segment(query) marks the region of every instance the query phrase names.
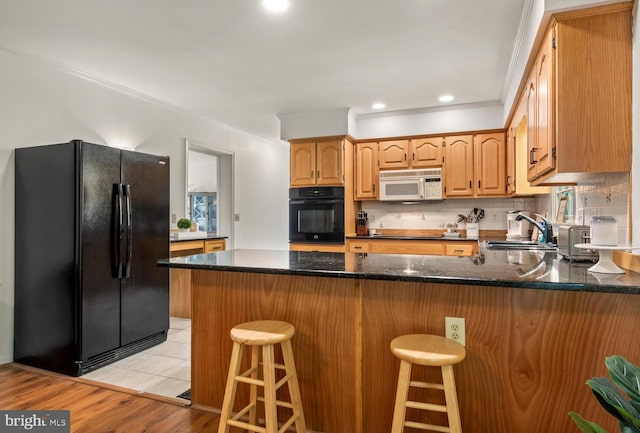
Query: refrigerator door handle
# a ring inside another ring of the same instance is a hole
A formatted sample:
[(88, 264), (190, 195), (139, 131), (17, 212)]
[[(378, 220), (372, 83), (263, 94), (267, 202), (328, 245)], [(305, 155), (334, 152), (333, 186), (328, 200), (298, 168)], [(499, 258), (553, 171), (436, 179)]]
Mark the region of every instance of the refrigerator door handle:
[(113, 184), (112, 217), (111, 230), (112, 228), (111, 241), (112, 275), (115, 278), (121, 278), (123, 269), (122, 268), (122, 239), (124, 234), (122, 206), (122, 184)]
[(125, 216), (126, 220), (126, 247), (125, 262), (123, 270), (123, 278), (130, 278), (130, 271), (132, 259), (132, 245), (133, 239), (132, 220), (131, 197), (131, 189), (130, 185), (126, 184), (122, 186), (123, 188), (125, 200), (126, 212)]

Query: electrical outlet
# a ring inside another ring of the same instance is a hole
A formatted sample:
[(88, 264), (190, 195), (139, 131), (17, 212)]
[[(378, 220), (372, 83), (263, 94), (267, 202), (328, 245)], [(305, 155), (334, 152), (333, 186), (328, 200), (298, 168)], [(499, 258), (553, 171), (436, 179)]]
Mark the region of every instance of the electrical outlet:
[(236, 222), (240, 221), (240, 215), (241, 214), (238, 213), (234, 214), (234, 221), (236, 221)]
[(171, 223), (174, 223), (175, 224), (177, 220), (177, 215), (174, 213), (172, 213), (171, 216)]
[(491, 216), (491, 222), (496, 223), (498, 219), (497, 215), (496, 213), (492, 213)]
[(465, 319), (457, 317), (445, 317), (445, 337), (451, 339), (465, 346)]

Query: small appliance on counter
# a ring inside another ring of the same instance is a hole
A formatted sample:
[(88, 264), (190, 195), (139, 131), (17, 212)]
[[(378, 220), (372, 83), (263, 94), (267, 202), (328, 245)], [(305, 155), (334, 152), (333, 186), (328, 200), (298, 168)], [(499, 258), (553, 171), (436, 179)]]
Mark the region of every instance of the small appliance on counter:
[(591, 230), (589, 226), (585, 225), (560, 225), (558, 229), (558, 254), (571, 261), (596, 261), (599, 257), (598, 251), (593, 249), (588, 249), (576, 247), (576, 244), (587, 244), (591, 243)]
[(530, 212), (525, 210), (511, 210), (507, 212), (507, 239), (512, 240), (524, 238), (529, 238), (530, 223), (523, 219), (518, 221), (516, 218), (519, 214), (523, 214), (530, 217)]
[(369, 236), (368, 220), (367, 213), (364, 211), (360, 211), (358, 212), (358, 216), (356, 219), (356, 235), (359, 236)]

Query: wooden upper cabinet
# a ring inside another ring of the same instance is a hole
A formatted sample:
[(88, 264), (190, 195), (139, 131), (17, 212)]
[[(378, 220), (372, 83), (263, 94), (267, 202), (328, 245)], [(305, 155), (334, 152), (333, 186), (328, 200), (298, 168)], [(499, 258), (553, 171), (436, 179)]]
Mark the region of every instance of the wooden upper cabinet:
[(321, 185), (340, 185), (344, 183), (344, 171), (343, 166), (344, 162), (343, 151), (343, 144), (341, 140), (338, 141), (320, 142), (316, 144), (316, 184)]
[(480, 134), (474, 136), (474, 154), (475, 194), (478, 196), (502, 196), (506, 195), (505, 169), (505, 134), (502, 132), (498, 133)]
[[(537, 138), (537, 114), (536, 103), (537, 105), (536, 92), (537, 86), (535, 80), (535, 73), (532, 72), (527, 83), (526, 92), (527, 114), (527, 152), (526, 156), (527, 168), (527, 178), (529, 181), (537, 177), (537, 168), (534, 157), (535, 157)], [(536, 65), (534, 65), (534, 70), (536, 69)]]
[(445, 154), (444, 169), (445, 197), (470, 197), (474, 195), (473, 176), (474, 165), (473, 160), (473, 135), (464, 135), (462, 136), (451, 136), (445, 137)]
[(443, 148), (443, 137), (430, 137), (426, 138), (405, 140), (395, 140), (379, 141), (379, 149), (380, 169), (393, 169), (420, 168), (438, 166), (442, 166)]
[(516, 143), (515, 138), (516, 132), (516, 128), (510, 127), (507, 132), (507, 139), (505, 147), (505, 154), (506, 158), (505, 163), (505, 172), (506, 176), (505, 180), (506, 188), (506, 195), (509, 196), (515, 195), (516, 190), (515, 189), (516, 170), (515, 166), (516, 162), (516, 158), (515, 147)]
[(379, 167), (382, 169), (401, 169), (409, 167), (409, 160), (408, 156), (409, 148), (409, 140), (394, 140), (390, 141), (379, 141), (379, 155), (380, 163)]
[(411, 139), (409, 147), (410, 159), (410, 163), (411, 167), (416, 168), (442, 166), (443, 162), (444, 137), (431, 137), (429, 138), (415, 139)]
[(545, 38), (529, 78), (527, 90), (528, 122), (528, 158), (527, 179), (530, 181), (552, 170), (556, 164), (553, 156), (554, 138), (553, 77), (554, 60), (553, 51), (554, 30), (552, 27)]
[(378, 165), (378, 142), (360, 142), (356, 144), (355, 157), (355, 200), (374, 200), (378, 198), (378, 178), (379, 174)]
[(342, 140), (331, 140), (333, 141), (311, 142), (294, 142), (290, 144), (290, 186), (294, 187), (320, 185), (344, 185), (344, 159), (343, 144)]
[(291, 186), (299, 186), (314, 185), (315, 183), (316, 160), (315, 155), (315, 143), (291, 143), (290, 148), (290, 182)]
[(553, 16), (549, 29), (537, 54), (526, 91), (531, 93), (531, 82), (536, 86), (529, 100), (527, 113), (529, 126), (527, 137), (532, 166), (528, 177), (537, 185), (574, 184), (596, 172), (625, 172), (631, 169), (632, 112), (631, 107), (632, 83), (632, 1), (607, 5), (584, 10), (563, 12)]
[(532, 186), (527, 177), (527, 173), (529, 159), (528, 142), (528, 124), (526, 103), (526, 99), (524, 94), (520, 101), (519, 105), (508, 130), (506, 148), (506, 176), (507, 196), (515, 196), (539, 194), (548, 194), (551, 188), (544, 186)]

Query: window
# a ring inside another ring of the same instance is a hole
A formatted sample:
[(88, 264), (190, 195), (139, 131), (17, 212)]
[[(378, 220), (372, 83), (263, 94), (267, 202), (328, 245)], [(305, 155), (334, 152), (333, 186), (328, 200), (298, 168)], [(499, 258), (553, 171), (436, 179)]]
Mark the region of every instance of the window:
[(575, 192), (574, 187), (569, 187), (563, 186), (563, 187), (554, 187), (554, 194), (552, 194), (553, 200), (553, 212), (550, 216), (557, 222), (573, 221), (575, 213)]
[(210, 233), (217, 234), (217, 193), (189, 193), (190, 209), (190, 216), (191, 220), (196, 222), (199, 231), (205, 231)]

